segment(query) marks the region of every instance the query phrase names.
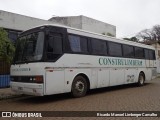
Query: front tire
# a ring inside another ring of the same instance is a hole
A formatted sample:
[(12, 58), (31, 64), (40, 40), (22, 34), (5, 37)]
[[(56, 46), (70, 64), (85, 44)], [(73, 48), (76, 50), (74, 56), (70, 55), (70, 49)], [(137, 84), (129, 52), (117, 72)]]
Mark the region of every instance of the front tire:
[(139, 74), (138, 83), (137, 82), (138, 86), (143, 86), (145, 81), (145, 77), (143, 73), (141, 73)]
[(86, 79), (82, 76), (77, 76), (77, 78), (76, 76), (74, 80), (73, 80), (71, 92), (74, 98), (75, 97), (82, 97), (86, 95), (87, 89), (87, 84)]

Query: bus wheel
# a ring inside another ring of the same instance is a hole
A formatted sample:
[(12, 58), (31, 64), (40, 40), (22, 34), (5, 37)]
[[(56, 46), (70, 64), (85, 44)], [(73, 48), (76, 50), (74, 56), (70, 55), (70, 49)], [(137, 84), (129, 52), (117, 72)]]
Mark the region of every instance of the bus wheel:
[(76, 76), (78, 77), (74, 77), (76, 78), (74, 79), (72, 84), (72, 88), (71, 92), (74, 97), (82, 97), (86, 95), (87, 89), (87, 84), (86, 79), (82, 76)]
[(139, 75), (138, 82), (138, 86), (143, 86), (145, 81), (145, 78), (143, 73), (140, 73)]

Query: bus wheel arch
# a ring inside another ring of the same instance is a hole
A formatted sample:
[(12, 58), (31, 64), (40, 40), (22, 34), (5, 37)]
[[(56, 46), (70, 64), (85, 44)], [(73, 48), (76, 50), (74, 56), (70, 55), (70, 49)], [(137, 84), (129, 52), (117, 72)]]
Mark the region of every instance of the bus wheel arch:
[(140, 71), (138, 79), (138, 84), (137, 82), (138, 86), (143, 86), (145, 81), (145, 73), (142, 71)]
[(76, 75), (73, 80), (71, 87), (71, 90), (72, 96), (77, 97), (82, 97), (86, 95), (86, 93), (90, 88), (90, 83), (88, 78), (85, 74), (81, 73), (77, 75)]

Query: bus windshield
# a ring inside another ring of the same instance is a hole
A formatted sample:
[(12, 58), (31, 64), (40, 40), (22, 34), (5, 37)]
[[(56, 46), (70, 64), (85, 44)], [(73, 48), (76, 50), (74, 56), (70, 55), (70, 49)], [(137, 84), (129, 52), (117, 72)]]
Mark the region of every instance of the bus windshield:
[(34, 61), (38, 61), (42, 59), (44, 42), (44, 32), (36, 32), (29, 34), (19, 37), (19, 40), (18, 38), (16, 48), (15, 59), (15, 63), (28, 62)]

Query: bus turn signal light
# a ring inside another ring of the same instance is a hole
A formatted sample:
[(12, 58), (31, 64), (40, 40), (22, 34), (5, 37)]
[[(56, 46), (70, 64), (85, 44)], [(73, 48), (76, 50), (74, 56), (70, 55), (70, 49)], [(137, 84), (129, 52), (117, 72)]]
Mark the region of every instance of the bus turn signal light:
[(36, 83), (43, 83), (43, 76), (36, 76), (35, 79)]

